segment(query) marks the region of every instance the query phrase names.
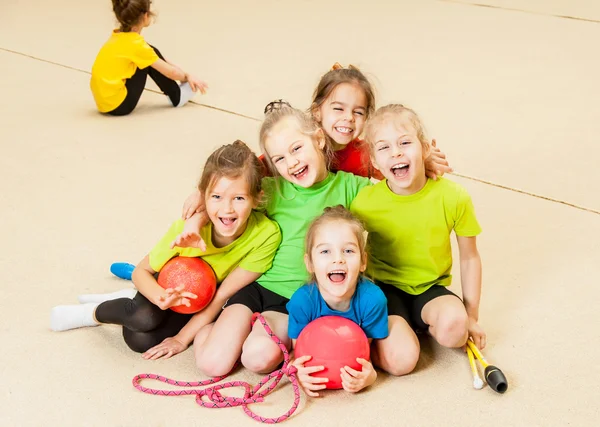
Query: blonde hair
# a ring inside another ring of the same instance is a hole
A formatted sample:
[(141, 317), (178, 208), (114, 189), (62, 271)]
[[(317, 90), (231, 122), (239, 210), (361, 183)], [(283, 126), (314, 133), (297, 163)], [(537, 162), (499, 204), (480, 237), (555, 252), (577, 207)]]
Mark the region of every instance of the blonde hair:
[(399, 121), (403, 124), (407, 123), (414, 128), (417, 137), (425, 150), (429, 148), (429, 141), (426, 135), (425, 128), (422, 121), (415, 111), (400, 104), (389, 104), (379, 108), (367, 122), (365, 126), (365, 139), (372, 154), (375, 143), (375, 134), (380, 125), (390, 119)]
[[(366, 246), (365, 229), (361, 221), (357, 218), (347, 209), (341, 205), (337, 205), (333, 207), (327, 207), (320, 216), (313, 220), (307, 232), (305, 239), (305, 253), (311, 263), (313, 262), (312, 255), (312, 249), (314, 246), (317, 233), (322, 226), (335, 222), (341, 222), (350, 226), (357, 240), (360, 252), (361, 262), (366, 262), (366, 254), (365, 250)], [(316, 280), (315, 274), (313, 272), (310, 278), (311, 282)]]
[(236, 179), (243, 176), (248, 185), (250, 195), (255, 203), (259, 202), (262, 188), (261, 186), (263, 167), (259, 159), (245, 143), (237, 139), (233, 143), (222, 146), (213, 152), (208, 158), (205, 164), (202, 175), (198, 184), (199, 191), (204, 195), (213, 187), (220, 178), (225, 177), (231, 179)]
[[(313, 118), (307, 114), (291, 106), (286, 102), (279, 100), (269, 104), (265, 108), (265, 118), (261, 126), (259, 134), (259, 145), (269, 168), (273, 176), (279, 175), (275, 166), (272, 161), (271, 156), (267, 153), (266, 146), (266, 141), (273, 127), (281, 121), (289, 117), (293, 117), (297, 123), (301, 133), (308, 136), (312, 139), (316, 149), (322, 154), (327, 169), (329, 169), (333, 155), (333, 151), (330, 144), (325, 138), (325, 147), (321, 150), (318, 146), (318, 138), (322, 135), (322, 131), (319, 126)], [(273, 108), (273, 103), (278, 106)]]

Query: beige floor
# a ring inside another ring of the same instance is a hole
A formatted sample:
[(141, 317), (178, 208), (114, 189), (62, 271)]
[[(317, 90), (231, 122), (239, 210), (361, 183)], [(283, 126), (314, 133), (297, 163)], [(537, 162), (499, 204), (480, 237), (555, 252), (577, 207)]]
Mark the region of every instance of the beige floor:
[[(145, 36), (171, 59), (209, 81), (210, 93), (195, 100), (212, 108), (196, 105), (171, 110), (163, 97), (147, 91), (135, 113), (125, 118), (104, 118), (94, 111), (86, 73), (113, 24), (109, 1), (57, 0), (53, 2), (4, 0), (0, 6), (0, 174), (2, 302), (0, 312), (0, 409), (0, 426), (95, 426), (256, 425), (240, 408), (215, 410), (199, 408), (191, 397), (162, 398), (136, 392), (129, 382), (135, 374), (148, 371), (180, 379), (198, 379), (190, 350), (169, 361), (147, 362), (126, 348), (116, 327), (103, 327), (59, 333), (48, 331), (49, 310), (55, 304), (74, 303), (78, 293), (117, 290), (125, 283), (111, 277), (107, 267), (116, 260), (138, 261), (179, 214), (181, 203), (193, 187), (207, 154), (215, 147), (241, 137), (256, 148), (258, 121), (265, 103), (280, 96), (305, 107), (318, 78), (334, 61), (357, 64), (375, 80), (381, 102), (399, 101), (417, 108), (460, 176), (453, 177), (471, 191), (484, 232), (479, 241), (484, 264), (484, 293), (480, 319), (490, 338), (485, 354), (507, 374), (511, 386), (505, 395), (473, 390), (466, 356), (425, 341), (422, 359), (415, 373), (402, 379), (381, 375), (377, 385), (357, 396), (332, 391), (322, 400), (304, 401), (300, 410), (286, 425), (405, 426), (453, 425), (470, 426), (584, 426), (597, 424), (600, 390), (598, 379), (600, 272), (600, 182), (597, 171), (600, 85), (599, 80), (600, 3), (594, 1), (482, 0), (477, 7), (466, 1), (258, 1), (198, 2), (187, 0), (155, 0), (160, 18)], [(272, 416), (285, 412), (291, 402), (291, 387), (287, 383), (254, 410)], [(234, 377), (256, 382), (259, 377), (240, 370)]]

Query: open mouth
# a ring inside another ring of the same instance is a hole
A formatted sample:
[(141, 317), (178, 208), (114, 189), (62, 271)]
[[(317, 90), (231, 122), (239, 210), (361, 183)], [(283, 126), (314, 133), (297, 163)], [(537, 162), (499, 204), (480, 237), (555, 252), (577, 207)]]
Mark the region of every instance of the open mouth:
[(303, 178), (307, 175), (308, 170), (308, 166), (304, 166), (296, 172), (290, 174), (293, 176), (297, 179), (299, 180)]
[(397, 178), (403, 178), (407, 176), (408, 174), (409, 168), (409, 164), (400, 163), (391, 167), (391, 171), (393, 175)]
[(229, 218), (219, 217), (219, 219), (221, 222), (225, 227), (229, 227), (233, 226), (237, 218)]
[(344, 281), (346, 277), (347, 273), (345, 271), (341, 270), (336, 270), (331, 272), (327, 275), (330, 281), (334, 283), (340, 283)]

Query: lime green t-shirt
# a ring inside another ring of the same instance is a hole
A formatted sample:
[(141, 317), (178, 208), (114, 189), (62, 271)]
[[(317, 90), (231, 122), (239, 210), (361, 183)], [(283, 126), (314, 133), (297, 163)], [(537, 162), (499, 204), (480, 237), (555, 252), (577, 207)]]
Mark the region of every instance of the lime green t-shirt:
[(481, 231), (470, 196), (462, 186), (443, 178), (436, 181), (428, 179), (423, 189), (413, 195), (405, 196), (397, 195), (390, 190), (386, 179), (371, 187), (362, 190), (351, 205), (351, 211), (364, 222), (368, 233), (368, 256), (367, 275), (377, 281), (392, 285), (412, 295), (419, 295), (435, 284), (447, 286), (451, 283), (452, 257), (450, 235), (453, 229), (458, 236), (477, 236)]
[(304, 262), (304, 240), (310, 224), (325, 208), (340, 204), (348, 208), (362, 187), (372, 184), (368, 179), (344, 172), (328, 173), (327, 178), (309, 188), (299, 187), (280, 177), (272, 178), (263, 178), (262, 185), (267, 200), (266, 211), (267, 215), (279, 224), (282, 234), (282, 241), (275, 255), (272, 267), (257, 280), (264, 287), (286, 298), (290, 298), (297, 289), (306, 283), (309, 278)]
[(251, 272), (262, 273), (270, 268), (276, 251), (281, 241), (281, 235), (278, 225), (266, 217), (261, 213), (253, 211), (249, 217), (245, 231), (238, 239), (226, 246), (218, 248), (212, 244), (212, 221), (201, 229), (200, 233), (207, 246), (207, 250), (203, 251), (197, 248), (170, 248), (171, 242), (183, 231), (184, 221), (180, 219), (174, 222), (169, 230), (150, 252), (149, 257), (150, 267), (155, 271), (160, 271), (167, 262), (175, 256), (192, 257), (200, 257), (212, 267), (219, 283), (223, 281), (231, 271), (238, 267)]

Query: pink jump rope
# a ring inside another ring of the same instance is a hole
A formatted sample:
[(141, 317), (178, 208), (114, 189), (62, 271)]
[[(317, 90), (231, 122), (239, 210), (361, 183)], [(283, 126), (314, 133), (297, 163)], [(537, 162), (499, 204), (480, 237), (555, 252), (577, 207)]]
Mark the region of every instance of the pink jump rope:
[[(296, 376), (297, 368), (289, 365), (290, 358), (288, 351), (283, 343), (273, 332), (262, 315), (254, 313), (251, 324), (259, 320), (269, 335), (282, 351), (284, 356), (284, 362), (282, 368), (267, 375), (253, 388), (249, 383), (242, 381), (233, 381), (216, 385), (203, 389), (173, 390), (161, 390), (144, 387), (140, 385), (141, 379), (151, 379), (182, 387), (196, 387), (214, 384), (226, 378), (229, 374), (197, 382), (178, 381), (154, 374), (140, 374), (134, 377), (132, 381), (135, 388), (145, 393), (164, 396), (196, 395), (196, 402), (201, 406), (208, 408), (218, 408), (242, 406), (246, 414), (255, 420), (264, 423), (272, 424), (282, 422), (291, 416), (297, 410), (300, 400), (299, 387)], [(275, 388), (284, 375), (288, 376), (292, 385), (294, 393), (294, 401), (290, 409), (284, 415), (274, 418), (266, 418), (256, 414), (249, 409), (247, 405), (263, 402), (265, 397)], [(232, 387), (244, 387), (244, 396), (240, 398), (223, 396), (218, 390)], [(205, 395), (207, 400), (202, 399)]]

